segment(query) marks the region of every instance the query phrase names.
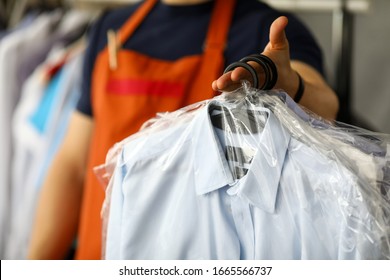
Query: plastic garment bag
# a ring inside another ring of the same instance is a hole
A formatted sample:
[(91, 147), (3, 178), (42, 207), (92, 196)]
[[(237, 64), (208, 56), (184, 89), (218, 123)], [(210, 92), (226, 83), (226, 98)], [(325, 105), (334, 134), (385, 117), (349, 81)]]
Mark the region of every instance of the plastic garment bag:
[(390, 259), (389, 193), (390, 145), (389, 136), (366, 131), (360, 128), (327, 122), (298, 106), (283, 92), (273, 91), (261, 92), (245, 85), (240, 89), (184, 108), (172, 113), (161, 114), (144, 125), (140, 132), (115, 145), (108, 154), (106, 163), (94, 170), (107, 188), (102, 213), (104, 228), (103, 257), (109, 259)]

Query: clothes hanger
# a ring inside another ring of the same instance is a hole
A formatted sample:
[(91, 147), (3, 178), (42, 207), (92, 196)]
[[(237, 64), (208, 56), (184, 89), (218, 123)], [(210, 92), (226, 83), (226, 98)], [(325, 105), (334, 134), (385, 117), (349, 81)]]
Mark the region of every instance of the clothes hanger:
[[(235, 96), (237, 93), (231, 93), (232, 99), (226, 100), (226, 104), (222, 103), (213, 103), (208, 107), (211, 122), (214, 127), (223, 131), (222, 136), (219, 132), (219, 137), (223, 137), (220, 144), (224, 143), (221, 148), (225, 150), (225, 155), (234, 178), (239, 179), (247, 175), (248, 167), (251, 163), (253, 156), (251, 150), (256, 150), (249, 148), (250, 144), (246, 142), (250, 136), (257, 134), (263, 130), (265, 122), (268, 116), (266, 112), (257, 106), (254, 108), (254, 104), (249, 100)], [(272, 60), (264, 55), (258, 54), (254, 54), (245, 57), (238, 61), (227, 66), (223, 73), (231, 71), (238, 67), (241, 67), (248, 71), (251, 77), (252, 87), (261, 90), (268, 90), (273, 88), (276, 83), (278, 75), (276, 67)], [(265, 79), (261, 86), (259, 84), (259, 79), (255, 69), (249, 62), (254, 61), (262, 67)], [(241, 139), (237, 142), (232, 139), (236, 138)]]
[[(228, 108), (222, 105), (210, 105), (209, 110), (211, 121), (214, 126), (223, 130), (228, 130), (234, 133), (245, 134), (257, 133), (260, 132), (263, 126), (263, 122), (264, 116), (259, 117), (259, 111), (249, 109), (251, 108), (249, 102), (247, 107), (243, 104), (236, 108)], [(252, 87), (261, 90), (270, 90), (275, 86), (278, 76), (276, 67), (273, 61), (267, 56), (260, 54), (252, 54), (241, 59), (240, 61), (234, 62), (225, 68), (224, 73), (231, 71), (240, 66), (251, 74)], [(259, 79), (256, 71), (254, 67), (247, 62), (253, 61), (257, 63), (262, 67), (265, 77), (263, 84), (259, 87)]]

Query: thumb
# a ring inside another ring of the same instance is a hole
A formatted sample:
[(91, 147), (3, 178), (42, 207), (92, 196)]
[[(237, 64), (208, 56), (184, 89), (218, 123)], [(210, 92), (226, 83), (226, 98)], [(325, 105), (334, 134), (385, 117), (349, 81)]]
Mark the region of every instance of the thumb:
[(288, 50), (288, 41), (285, 34), (285, 29), (288, 23), (288, 18), (284, 16), (280, 16), (282, 17), (277, 18), (272, 24), (270, 28), (270, 33), (269, 37), (270, 41), (268, 47), (274, 50), (282, 50), (287, 48)]

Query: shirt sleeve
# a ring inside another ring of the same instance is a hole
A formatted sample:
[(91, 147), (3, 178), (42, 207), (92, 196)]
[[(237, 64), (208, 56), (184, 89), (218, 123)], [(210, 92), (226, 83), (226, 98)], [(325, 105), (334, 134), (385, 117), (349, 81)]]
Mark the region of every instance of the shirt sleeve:
[(290, 52), (290, 56), (291, 60), (298, 60), (308, 64), (314, 68), (324, 76), (323, 56), (322, 51), (314, 36), (308, 28), (295, 16), (291, 14), (287, 14), (289, 22), (286, 28), (286, 35), (289, 42)]

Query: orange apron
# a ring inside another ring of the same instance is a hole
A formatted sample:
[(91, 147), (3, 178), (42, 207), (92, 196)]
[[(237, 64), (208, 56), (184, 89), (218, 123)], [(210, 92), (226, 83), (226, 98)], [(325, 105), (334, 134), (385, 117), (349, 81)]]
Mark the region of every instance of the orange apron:
[[(216, 0), (214, 6), (208, 30), (203, 54), (187, 56), (175, 61), (165, 61), (149, 57), (131, 50), (120, 49), (117, 53), (117, 69), (111, 70), (109, 66), (109, 52), (107, 47), (98, 54), (92, 76), (91, 99), (95, 121), (84, 191), (76, 255), (76, 259), (101, 259), (101, 252), (102, 230), (100, 213), (105, 194), (92, 169), (96, 166), (104, 163), (107, 152), (115, 143), (138, 131), (141, 125), (147, 120), (155, 116), (157, 112), (174, 111), (186, 105), (206, 99), (211, 98), (215, 95), (210, 84), (222, 73), (224, 65), (223, 53), (225, 48), (234, 8), (235, 0)], [(157, 0), (146, 0), (118, 32), (118, 41), (121, 46), (130, 37), (157, 2)]]

